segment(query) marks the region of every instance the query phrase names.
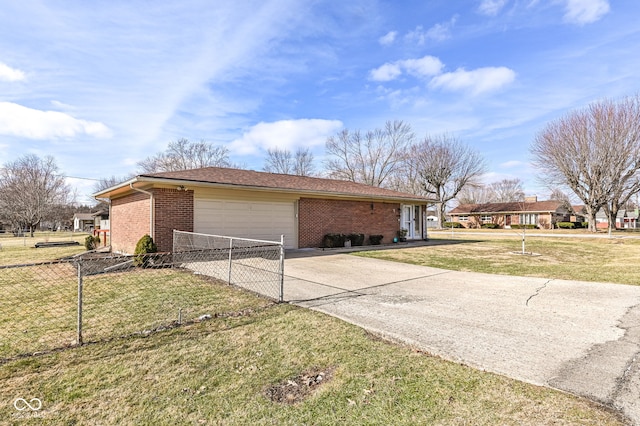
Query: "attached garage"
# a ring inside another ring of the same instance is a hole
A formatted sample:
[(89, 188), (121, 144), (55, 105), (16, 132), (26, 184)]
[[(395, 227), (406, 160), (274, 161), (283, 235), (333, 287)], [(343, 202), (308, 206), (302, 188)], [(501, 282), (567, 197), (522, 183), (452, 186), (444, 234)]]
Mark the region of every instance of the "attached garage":
[(194, 198), (194, 232), (274, 241), (280, 241), (281, 235), (285, 235), (285, 248), (297, 248), (296, 221), (296, 202), (237, 201), (227, 200), (216, 200), (201, 198)]
[[(323, 236), (329, 233), (381, 235), (386, 243), (394, 240), (401, 227), (423, 230), (421, 214), (403, 218), (402, 210), (412, 206), (410, 212), (423, 212), (428, 200), (414, 195), (352, 182), (330, 179), (267, 173), (247, 170), (207, 167), (208, 168), (140, 175), (95, 194), (97, 198), (110, 200), (111, 206), (111, 228), (110, 232), (112, 251), (132, 253), (139, 238), (148, 233), (154, 239), (160, 251), (172, 251), (174, 230), (274, 241), (278, 241), (283, 234), (287, 249), (319, 247), (323, 244)], [(416, 232), (415, 238), (423, 238), (422, 232)]]

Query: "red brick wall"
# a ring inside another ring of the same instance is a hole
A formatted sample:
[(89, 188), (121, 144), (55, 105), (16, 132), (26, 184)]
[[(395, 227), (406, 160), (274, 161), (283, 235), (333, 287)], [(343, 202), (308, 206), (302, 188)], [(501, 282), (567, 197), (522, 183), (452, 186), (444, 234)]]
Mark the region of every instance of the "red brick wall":
[(155, 235), (154, 240), (158, 246), (158, 250), (162, 252), (172, 251), (173, 247), (173, 229), (190, 232), (193, 232), (194, 218), (194, 197), (193, 191), (180, 191), (173, 189), (152, 189), (155, 200)]
[(133, 253), (137, 242), (143, 235), (150, 233), (150, 221), (149, 196), (141, 193), (136, 193), (123, 197), (112, 200), (111, 207), (110, 228), (112, 250), (118, 252)]
[(384, 236), (382, 243), (391, 243), (400, 227), (399, 220), (400, 210), (400, 203), (389, 203), (356, 201), (301, 198), (299, 202), (298, 212), (299, 234), (299, 248), (314, 247), (322, 247), (322, 240), (325, 234), (332, 233), (365, 233), (365, 244), (367, 244), (369, 235), (379, 234)]
[[(174, 189), (154, 189), (150, 190), (154, 195), (154, 205), (155, 227), (153, 236), (160, 252), (172, 251), (173, 238), (172, 234), (174, 229), (192, 232), (194, 220), (193, 207), (194, 209), (193, 191), (178, 191)], [(112, 200), (111, 217), (111, 243), (113, 251), (128, 253), (133, 253), (137, 242), (143, 235), (150, 234), (150, 216), (149, 205), (150, 197), (142, 193), (134, 193), (124, 197)]]

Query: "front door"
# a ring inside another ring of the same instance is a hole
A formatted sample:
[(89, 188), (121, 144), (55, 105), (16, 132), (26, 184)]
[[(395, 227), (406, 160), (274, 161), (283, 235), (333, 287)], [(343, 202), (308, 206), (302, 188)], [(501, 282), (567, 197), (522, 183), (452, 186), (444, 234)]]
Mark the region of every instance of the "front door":
[(406, 229), (407, 231), (407, 239), (417, 239), (421, 238), (421, 226), (422, 222), (421, 217), (421, 206), (417, 205), (403, 205), (402, 209), (401, 228)]

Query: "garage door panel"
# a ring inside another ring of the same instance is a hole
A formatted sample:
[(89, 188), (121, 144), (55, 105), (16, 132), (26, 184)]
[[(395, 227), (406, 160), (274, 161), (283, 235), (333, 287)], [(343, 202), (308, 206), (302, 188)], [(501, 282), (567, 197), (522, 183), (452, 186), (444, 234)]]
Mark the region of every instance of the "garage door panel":
[(267, 240), (279, 241), (280, 235), (285, 234), (285, 247), (290, 248), (297, 248), (295, 205), (293, 202), (254, 202), (200, 199), (196, 199), (195, 204), (194, 232)]

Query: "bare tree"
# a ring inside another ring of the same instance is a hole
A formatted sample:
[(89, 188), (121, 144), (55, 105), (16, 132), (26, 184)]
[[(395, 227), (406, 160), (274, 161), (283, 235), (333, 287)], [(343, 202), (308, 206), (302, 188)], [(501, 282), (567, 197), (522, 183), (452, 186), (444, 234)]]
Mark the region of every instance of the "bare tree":
[(550, 123), (537, 135), (531, 147), (535, 166), (542, 171), (542, 181), (550, 185), (566, 186), (571, 189), (584, 204), (589, 222), (589, 230), (596, 232), (596, 223), (595, 216), (599, 209), (604, 208), (609, 218), (609, 229), (615, 226), (615, 218), (620, 207), (635, 193), (640, 189), (638, 174), (640, 167), (640, 100), (637, 96), (616, 102), (606, 100), (590, 104), (587, 108), (569, 113), (565, 116)]
[(265, 161), (264, 171), (272, 173), (292, 174), (293, 168), (293, 157), (290, 150), (276, 148), (274, 149), (267, 149), (267, 157)]
[(448, 202), (457, 197), (461, 190), (468, 185), (477, 185), (479, 177), (486, 171), (486, 164), (481, 155), (456, 139), (447, 135), (428, 136), (421, 142), (412, 146), (408, 160), (417, 162), (422, 185), (426, 195), (435, 200), (438, 216), (439, 225), (441, 228), (444, 224), (446, 206)]
[(300, 176), (315, 176), (314, 156), (308, 148), (302, 149), (303, 148), (298, 148), (295, 155), (294, 174)]
[(494, 191), (488, 186), (480, 184), (476, 185), (470, 184), (461, 189), (461, 190), (457, 196), (457, 201), (461, 204), (480, 204), (496, 202), (495, 195)]
[(552, 189), (549, 196), (549, 200), (561, 202), (563, 206), (570, 212), (577, 213), (573, 211), (573, 207), (571, 197), (564, 191), (560, 188), (556, 188), (558, 187)]
[(330, 177), (363, 183), (378, 187), (382, 186), (402, 167), (406, 148), (411, 144), (415, 137), (410, 125), (400, 120), (392, 121), (386, 121), (384, 129), (377, 129), (363, 133), (358, 130), (353, 133), (346, 129), (327, 139), (326, 148), (329, 159), (324, 163)]
[(97, 193), (101, 191), (117, 185), (118, 184), (130, 179), (135, 175), (121, 176), (117, 176), (113, 175), (109, 177), (102, 178), (97, 182), (93, 185), (93, 191)]
[(230, 167), (229, 151), (226, 147), (213, 145), (203, 140), (199, 142), (192, 142), (184, 138), (170, 142), (166, 151), (157, 154), (146, 158), (138, 163), (138, 165), (142, 173), (151, 173), (184, 170), (206, 167)]
[(513, 179), (503, 179), (500, 181), (494, 182), (490, 184), (491, 191), (493, 192), (495, 202), (516, 202), (523, 201), (525, 197), (522, 181), (518, 178)]
[(292, 174), (300, 176), (314, 176), (314, 168), (313, 163), (314, 157), (308, 148), (298, 148), (293, 156), (290, 150), (276, 148), (267, 150), (267, 157), (265, 161), (264, 171), (272, 173)]
[(71, 193), (69, 186), (65, 182), (65, 178), (58, 173), (58, 168), (53, 157), (49, 156), (42, 159), (35, 155), (30, 154), (22, 157), (13, 162), (6, 163), (0, 171), (0, 211), (5, 220), (9, 221), (14, 229), (29, 228), (32, 237), (36, 227), (43, 219), (52, 214), (56, 206), (66, 204)]

